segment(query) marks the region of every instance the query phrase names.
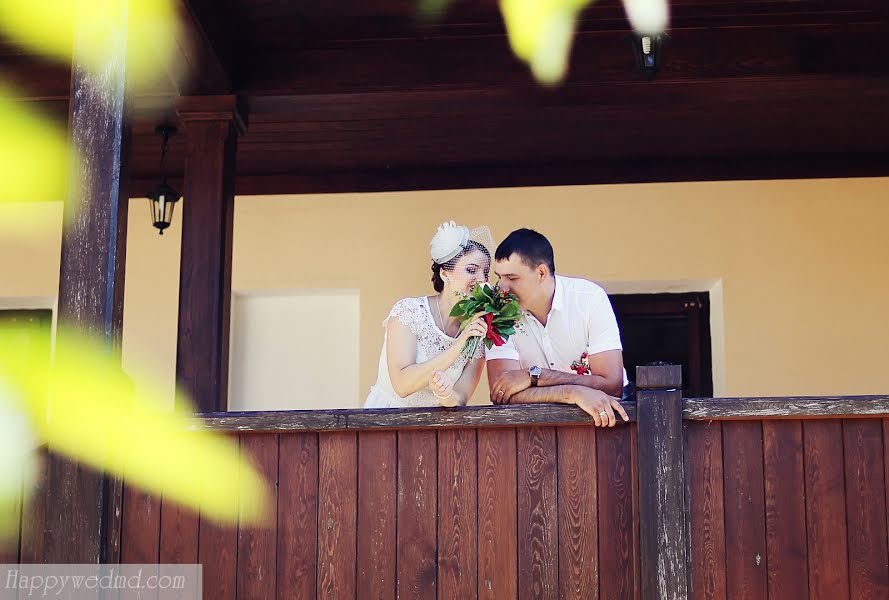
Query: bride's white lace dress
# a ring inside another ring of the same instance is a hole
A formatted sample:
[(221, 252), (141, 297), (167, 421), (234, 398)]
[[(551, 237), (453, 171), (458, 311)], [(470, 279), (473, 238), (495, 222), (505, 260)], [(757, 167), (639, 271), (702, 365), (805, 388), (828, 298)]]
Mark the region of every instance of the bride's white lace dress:
[[(383, 323), (384, 330), (389, 319), (395, 318), (408, 327), (417, 339), (417, 348), (416, 363), (424, 363), (449, 347), (457, 341), (443, 332), (434, 323), (427, 296), (415, 298), (404, 298), (396, 303)], [(395, 392), (389, 376), (386, 353), (386, 334), (384, 339), (379, 361), (377, 382), (372, 386), (363, 408), (388, 408), (438, 406), (439, 401), (428, 387), (402, 398)], [(461, 355), (445, 372), (452, 381), (457, 382), (469, 360)], [(480, 352), (474, 360), (479, 360), (483, 354)], [(480, 344), (480, 349), (484, 348), (484, 344)]]

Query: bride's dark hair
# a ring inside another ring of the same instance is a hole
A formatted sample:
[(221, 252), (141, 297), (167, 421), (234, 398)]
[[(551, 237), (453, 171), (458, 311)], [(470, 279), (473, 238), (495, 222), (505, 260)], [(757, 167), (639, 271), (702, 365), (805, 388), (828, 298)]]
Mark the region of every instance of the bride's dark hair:
[(490, 253), (485, 246), (477, 242), (470, 240), (464, 248), (455, 256), (445, 263), (441, 264), (433, 262), (431, 267), (432, 273), (431, 281), (436, 292), (441, 293), (444, 287), (444, 282), (440, 274), (442, 270), (449, 271), (453, 271), (460, 258), (473, 251), (477, 250), (483, 253), (490, 262), (491, 257)]

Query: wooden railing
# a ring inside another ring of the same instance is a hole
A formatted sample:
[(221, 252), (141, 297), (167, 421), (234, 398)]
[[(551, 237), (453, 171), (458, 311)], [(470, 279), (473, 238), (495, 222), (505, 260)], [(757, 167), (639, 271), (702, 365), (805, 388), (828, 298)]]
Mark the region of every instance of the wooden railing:
[[(124, 485), (120, 537), (121, 562), (201, 562), (204, 566), (204, 598), (603, 598), (773, 598), (889, 598), (886, 477), (889, 427), (889, 397), (681, 399), (678, 367), (647, 367), (639, 369), (637, 401), (625, 405), (632, 421), (609, 429), (595, 429), (576, 407), (544, 405), (442, 409), (311, 411), (203, 415), (205, 425), (239, 438), (241, 449), (275, 485), (276, 525), (267, 529), (221, 527), (195, 513)], [(25, 529), (43, 527), (38, 514), (24, 520)], [(35, 549), (23, 545), (19, 559), (27, 563)]]

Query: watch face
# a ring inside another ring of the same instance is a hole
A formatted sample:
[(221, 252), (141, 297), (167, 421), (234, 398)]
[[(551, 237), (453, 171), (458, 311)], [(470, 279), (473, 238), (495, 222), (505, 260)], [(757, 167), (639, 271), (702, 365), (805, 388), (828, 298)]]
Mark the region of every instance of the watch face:
[(539, 366), (534, 366), (529, 369), (529, 374), (532, 376), (539, 376), (540, 375), (542, 370)]

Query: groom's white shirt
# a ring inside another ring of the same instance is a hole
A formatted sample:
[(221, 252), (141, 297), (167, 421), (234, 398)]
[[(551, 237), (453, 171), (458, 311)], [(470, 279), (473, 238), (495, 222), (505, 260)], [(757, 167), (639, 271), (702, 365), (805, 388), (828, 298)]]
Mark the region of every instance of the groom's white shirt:
[[(571, 364), (585, 352), (590, 355), (610, 350), (622, 350), (620, 334), (610, 301), (604, 290), (593, 282), (583, 279), (556, 275), (555, 293), (545, 327), (533, 315), (526, 311), (519, 330), (502, 347), (493, 346), (486, 351), (486, 360), (506, 359), (519, 361), (523, 368), (534, 366), (572, 373)], [(625, 385), (629, 382), (624, 369), (623, 378)]]

